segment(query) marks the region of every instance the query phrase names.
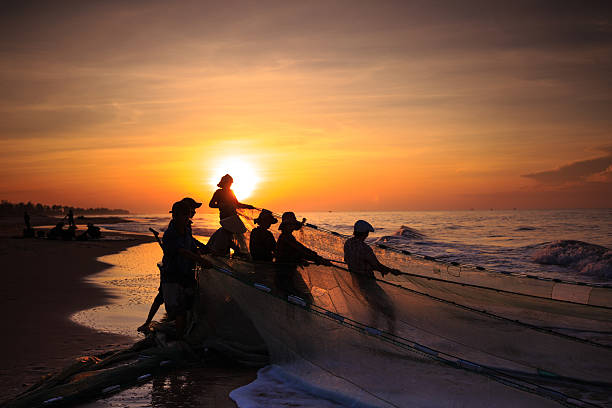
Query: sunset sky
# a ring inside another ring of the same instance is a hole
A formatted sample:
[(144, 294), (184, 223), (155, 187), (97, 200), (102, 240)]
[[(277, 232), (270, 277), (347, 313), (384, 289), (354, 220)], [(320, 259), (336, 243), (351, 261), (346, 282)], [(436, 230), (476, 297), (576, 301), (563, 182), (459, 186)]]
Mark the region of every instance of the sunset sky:
[(129, 209), (136, 212), (166, 211), (172, 202), (188, 195), (207, 203), (226, 162), (242, 163), (243, 172), (258, 181), (246, 202), (276, 210), (411, 210), (512, 208), (610, 207), (612, 196), (612, 10), (609, 2), (551, 2), (265, 1), (79, 1), (0, 1), (0, 199)]

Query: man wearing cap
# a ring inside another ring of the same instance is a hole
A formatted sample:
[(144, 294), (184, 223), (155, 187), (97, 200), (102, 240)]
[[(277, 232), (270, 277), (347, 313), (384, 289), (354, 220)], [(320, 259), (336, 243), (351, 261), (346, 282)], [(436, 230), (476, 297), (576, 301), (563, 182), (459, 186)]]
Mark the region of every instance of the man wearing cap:
[(371, 247), (364, 242), (370, 232), (374, 232), (374, 228), (367, 221), (359, 220), (354, 225), (354, 236), (346, 241), (344, 247), (344, 259), (348, 266), (349, 271), (354, 274), (371, 278), (375, 278), (373, 270), (380, 271), (383, 276), (387, 273), (396, 274), (400, 273), (399, 270), (387, 267), (379, 262)]
[[(201, 207), (202, 203), (198, 202), (190, 197), (185, 197), (180, 201), (187, 205), (190, 211), (189, 216), (188, 228), (189, 228), (191, 235), (192, 233), (191, 228), (192, 222), (193, 224), (192, 218), (195, 216), (197, 208)], [(206, 245), (197, 240), (198, 239), (193, 238), (195, 246), (199, 250), (204, 253), (208, 253)]]
[[(142, 325), (137, 328), (137, 331), (145, 333), (148, 331), (150, 323), (151, 323), (159, 308), (164, 302), (161, 280), (161, 274), (160, 276), (160, 286), (158, 290), (158, 293), (154, 299), (151, 306), (146, 320)], [(201, 206), (202, 204), (189, 197), (186, 197), (179, 201), (186, 205), (189, 210), (189, 218), (186, 227), (189, 231), (189, 234), (192, 235), (191, 225), (192, 223), (191, 219), (195, 214), (195, 210)], [(201, 253), (208, 253), (209, 251), (206, 245), (192, 237), (194, 247)], [(195, 291), (197, 288), (197, 283), (194, 279), (189, 282), (191, 286), (186, 289)], [(168, 229), (175, 221), (171, 220)], [(173, 214), (173, 209), (168, 212)]]
[(380, 271), (383, 276), (388, 273), (395, 275), (402, 273), (399, 270), (385, 266), (379, 262), (372, 249), (365, 241), (370, 232), (374, 232), (372, 225), (363, 220), (358, 220), (354, 225), (354, 236), (350, 238), (345, 242), (344, 249), (344, 259), (352, 276), (354, 285), (359, 289), (365, 300), (369, 303), (373, 321), (377, 322), (380, 312), (386, 317), (388, 329), (390, 333), (395, 333), (395, 312), (392, 303), (384, 290), (376, 283), (375, 279), (374, 270)]
[(270, 226), (278, 222), (270, 210), (262, 209), (260, 215), (254, 221), (254, 223), (259, 225), (251, 231), (249, 245), (252, 261), (263, 261), (270, 262), (273, 260), (276, 250), (276, 241), (273, 234), (269, 230)]
[(175, 202), (172, 208), (172, 219), (162, 237), (162, 246), (164, 254), (162, 262), (161, 278), (163, 298), (168, 316), (176, 321), (177, 338), (182, 338), (186, 323), (187, 311), (191, 308), (190, 299), (193, 294), (195, 283), (194, 267), (196, 263), (207, 263), (201, 256), (195, 253), (196, 249), (189, 225), (189, 216), (192, 210), (184, 201)]

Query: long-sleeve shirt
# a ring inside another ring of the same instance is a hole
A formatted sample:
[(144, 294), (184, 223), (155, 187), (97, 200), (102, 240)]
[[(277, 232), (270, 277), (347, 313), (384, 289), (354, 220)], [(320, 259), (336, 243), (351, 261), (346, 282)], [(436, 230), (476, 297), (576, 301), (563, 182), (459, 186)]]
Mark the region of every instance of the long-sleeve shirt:
[(249, 247), (253, 261), (271, 261), (273, 260), (277, 245), (273, 234), (268, 230), (261, 227), (257, 227), (251, 230)]
[(318, 254), (297, 241), (295, 237), (291, 233), (287, 233), (283, 231), (280, 235), (277, 242), (276, 262), (281, 263), (292, 263), (299, 264), (305, 260), (318, 261), (320, 258)]
[(241, 203), (238, 201), (232, 189), (219, 189), (214, 193), (210, 202), (209, 207), (214, 208), (219, 208), (220, 214), (220, 220), (237, 214), (236, 209), (239, 208), (251, 208), (249, 205)]
[(358, 275), (374, 278), (374, 269), (380, 265), (378, 260), (371, 247), (361, 240), (355, 237), (351, 237), (345, 242), (344, 249), (344, 259), (351, 273)]
[(176, 229), (173, 221), (171, 221), (163, 235), (162, 242), (162, 246), (164, 254), (162, 264), (161, 283), (179, 283), (185, 286), (192, 286), (195, 279), (193, 270), (195, 266), (195, 262), (180, 253), (180, 249), (191, 251), (195, 250), (194, 241), (189, 228), (185, 228), (185, 232), (181, 235)]

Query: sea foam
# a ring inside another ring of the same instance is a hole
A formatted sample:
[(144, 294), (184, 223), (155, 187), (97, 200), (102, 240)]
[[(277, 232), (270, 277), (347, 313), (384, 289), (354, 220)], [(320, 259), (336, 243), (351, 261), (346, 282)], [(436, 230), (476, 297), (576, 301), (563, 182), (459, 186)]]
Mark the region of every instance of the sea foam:
[(270, 365), (259, 370), (255, 381), (245, 386), (233, 390), (230, 394), (230, 398), (241, 408), (262, 408), (282, 406), (305, 408), (375, 408), (370, 405), (358, 402), (350, 396), (333, 391), (314, 386), (287, 372), (277, 365)]
[(568, 240), (562, 240), (547, 244), (532, 253), (532, 260), (537, 263), (563, 266), (574, 270), (581, 274), (587, 275), (603, 279), (608, 279), (612, 278), (612, 251), (605, 247), (580, 241)]

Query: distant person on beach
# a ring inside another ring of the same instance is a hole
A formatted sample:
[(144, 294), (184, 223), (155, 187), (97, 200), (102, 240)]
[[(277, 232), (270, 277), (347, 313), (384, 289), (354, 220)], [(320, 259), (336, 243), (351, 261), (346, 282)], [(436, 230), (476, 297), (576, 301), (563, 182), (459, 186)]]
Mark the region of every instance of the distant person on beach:
[(35, 235), (35, 231), (31, 226), (30, 221), (30, 217), (27, 211), (24, 211), (24, 219), (25, 227), (23, 231), (23, 237), (26, 238), (33, 238)]
[(87, 226), (86, 234), (92, 239), (97, 239), (101, 238), (101, 234), (100, 227), (95, 226), (91, 223), (88, 223)]
[(222, 177), (217, 186), (220, 187), (213, 195), (209, 204), (209, 208), (219, 208), (220, 222), (223, 227), (235, 234), (241, 252), (248, 255), (248, 251), (244, 234), (247, 230), (237, 214), (237, 209), (255, 209), (252, 205), (241, 203), (238, 201), (231, 187), (233, 183), (233, 179), (228, 173)]
[(272, 224), (275, 224), (279, 221), (274, 216), (270, 210), (262, 209), (258, 217), (254, 221), (254, 223), (259, 225), (251, 231), (249, 245), (252, 261), (264, 261), (271, 262), (274, 258), (277, 245), (273, 234), (269, 230)]
[(345, 242), (344, 249), (344, 259), (353, 278), (353, 282), (359, 289), (364, 298), (370, 305), (370, 310), (375, 323), (378, 319), (380, 312), (386, 317), (388, 329), (389, 333), (395, 333), (395, 313), (393, 305), (385, 291), (376, 283), (375, 279), (374, 270), (380, 271), (383, 276), (388, 273), (395, 275), (402, 273), (399, 270), (388, 267), (380, 263), (377, 258), (372, 249), (365, 241), (370, 232), (374, 232), (372, 225), (363, 220), (358, 220), (354, 225), (354, 236), (350, 238)]
[(68, 226), (70, 227), (74, 226), (76, 230), (76, 225), (74, 219), (74, 214), (72, 209), (70, 209), (69, 212), (65, 218), (66, 219), (67, 217), (68, 222)]
[(28, 229), (28, 230), (32, 229), (30, 221), (30, 216), (26, 210), (24, 213), (24, 221), (26, 229)]
[(201, 256), (197, 254), (190, 228), (188, 222), (191, 209), (183, 201), (175, 202), (172, 208), (172, 219), (162, 238), (162, 246), (164, 254), (162, 262), (161, 278), (163, 298), (167, 313), (170, 319), (175, 321), (177, 334), (177, 338), (182, 338), (186, 327), (187, 313), (190, 308), (197, 284), (194, 271), (195, 263), (208, 264)]
[(79, 241), (86, 241), (92, 239), (100, 239), (101, 237), (100, 227), (95, 226), (91, 223), (87, 223), (87, 230), (85, 231), (81, 234), (75, 238)]
[(54, 240), (62, 239), (63, 233), (64, 222), (61, 221), (57, 223), (55, 227), (48, 231), (47, 235), (47, 239)]
[(62, 239), (66, 241), (71, 241), (75, 239), (76, 239), (76, 226), (72, 225), (69, 225), (67, 229), (63, 229), (62, 232)]
[(285, 212), (282, 216), (281, 223), (278, 228), (281, 232), (277, 241), (276, 256), (277, 271), (276, 278), (276, 284), (279, 289), (289, 294), (297, 295), (302, 298), (308, 303), (313, 303), (313, 298), (308, 288), (297, 269), (300, 266), (306, 265), (308, 260), (318, 264), (332, 266), (331, 262), (318, 255), (316, 252), (308, 248), (296, 240), (292, 232), (301, 229), (306, 220), (298, 221), (293, 212)]

